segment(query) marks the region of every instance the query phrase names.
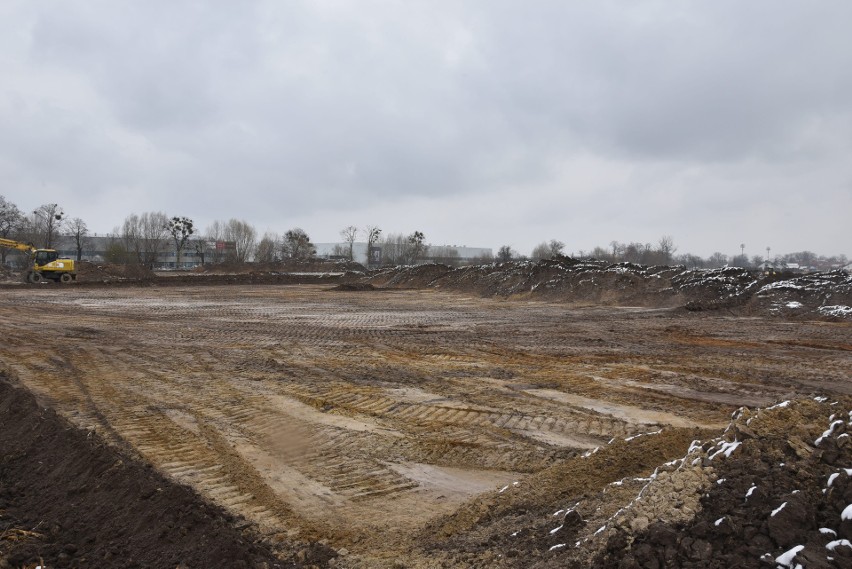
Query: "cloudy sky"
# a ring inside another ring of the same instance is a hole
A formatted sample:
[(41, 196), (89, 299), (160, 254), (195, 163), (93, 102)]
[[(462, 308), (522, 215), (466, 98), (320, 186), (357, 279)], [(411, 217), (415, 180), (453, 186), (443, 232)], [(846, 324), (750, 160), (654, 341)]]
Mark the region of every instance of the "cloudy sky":
[(664, 1), (343, 0), (239, 1), (4, 0), (0, 5), (0, 193), (27, 212), (44, 203), (59, 203), (69, 216), (83, 218), (94, 232), (108, 232), (129, 214), (156, 211), (191, 217), (203, 228), (215, 219), (245, 218), (261, 232), (303, 227), (316, 242), (337, 241), (341, 227), (379, 225), (385, 233), (423, 231), (428, 242), (493, 247), (508, 244), (525, 254), (544, 239), (564, 240), (568, 251), (586, 250), (613, 240), (657, 243), (661, 235), (672, 235), (679, 252), (738, 254), (740, 242), (751, 255), (809, 250), (823, 254), (852, 253), (852, 1), (763, 0)]

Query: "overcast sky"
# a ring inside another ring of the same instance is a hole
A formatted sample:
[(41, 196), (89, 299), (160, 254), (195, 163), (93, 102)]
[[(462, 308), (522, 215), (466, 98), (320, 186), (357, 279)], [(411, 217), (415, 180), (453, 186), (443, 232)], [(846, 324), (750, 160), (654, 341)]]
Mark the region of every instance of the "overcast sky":
[(93, 232), (108, 232), (129, 214), (156, 211), (190, 217), (203, 229), (214, 219), (245, 218), (261, 232), (303, 227), (315, 242), (338, 241), (341, 227), (379, 225), (386, 233), (424, 231), (427, 242), (497, 248), (504, 243), (527, 255), (538, 242), (559, 238), (573, 252), (616, 241), (655, 242), (670, 234), (681, 252), (738, 254), (741, 242), (749, 255), (810, 250), (823, 254), (852, 253), (852, 1), (833, 1), (499, 1), (244, 0), (240, 1), (3, 0), (0, 4), (0, 193), (27, 212), (44, 203), (59, 203), (70, 217), (83, 217)]

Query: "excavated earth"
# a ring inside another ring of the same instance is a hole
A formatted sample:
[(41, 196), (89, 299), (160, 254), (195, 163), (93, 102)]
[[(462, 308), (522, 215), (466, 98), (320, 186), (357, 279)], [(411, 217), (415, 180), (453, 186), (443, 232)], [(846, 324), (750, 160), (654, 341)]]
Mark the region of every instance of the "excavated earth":
[[(0, 371), (0, 567), (434, 567), (848, 567), (852, 555), (852, 449), (846, 433), (852, 426), (852, 322), (843, 309), (849, 306), (849, 275), (842, 273), (771, 279), (738, 273), (693, 272), (610, 266), (596, 269), (601, 291), (580, 282), (578, 263), (503, 266), (456, 271), (436, 266), (379, 273), (256, 273), (150, 276), (139, 281), (96, 278), (67, 287), (10, 285), (0, 290)], [(530, 273), (548, 285), (529, 288)]]

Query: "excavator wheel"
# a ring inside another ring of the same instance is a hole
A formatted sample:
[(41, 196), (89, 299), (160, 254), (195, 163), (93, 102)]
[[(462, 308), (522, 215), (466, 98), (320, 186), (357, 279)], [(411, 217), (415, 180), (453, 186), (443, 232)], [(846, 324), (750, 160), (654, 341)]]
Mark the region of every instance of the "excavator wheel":
[(27, 274), (27, 281), (34, 284), (37, 283), (41, 282), (42, 278), (42, 275), (37, 272), (33, 271)]
[(60, 277), (60, 281), (63, 283), (68, 283), (72, 281), (72, 275), (69, 273), (62, 273)]

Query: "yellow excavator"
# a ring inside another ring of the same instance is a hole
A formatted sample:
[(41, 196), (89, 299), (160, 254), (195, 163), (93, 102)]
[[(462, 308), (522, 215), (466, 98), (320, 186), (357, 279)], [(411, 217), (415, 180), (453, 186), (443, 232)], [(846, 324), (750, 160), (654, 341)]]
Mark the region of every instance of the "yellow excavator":
[(25, 275), (25, 280), (30, 283), (37, 283), (47, 280), (64, 283), (75, 281), (77, 276), (74, 259), (60, 258), (57, 250), (49, 249), (37, 249), (33, 245), (4, 238), (0, 238), (0, 246), (6, 247), (30, 254), (31, 264)]

